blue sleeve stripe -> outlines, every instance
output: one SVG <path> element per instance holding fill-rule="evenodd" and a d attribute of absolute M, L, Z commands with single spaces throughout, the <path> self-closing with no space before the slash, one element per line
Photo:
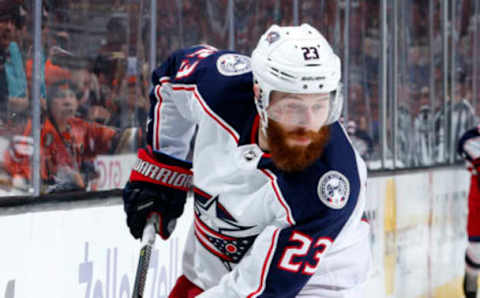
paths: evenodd
<path fill-rule="evenodd" d="M 261 172 L 265 174 L 271 181 L 271 184 L 275 194 L 278 200 L 281 205 L 285 210 L 286 215 L 286 219 L 291 226 L 292 226 L 296 223 L 295 222 L 293 218 L 292 212 L 289 206 L 289 205 L 283 197 L 277 182 L 277 179 L 275 175 L 270 171 L 265 169 L 261 169 Z"/>
<path fill-rule="evenodd" d="M 276 244 L 278 240 L 279 230 L 281 229 L 277 228 L 274 232 L 272 238 L 269 249 L 268 251 L 262 267 L 262 270 L 260 278 L 260 283 L 257 289 L 246 297 L 248 298 L 252 298 L 257 297 L 264 291 L 266 283 L 266 279 L 268 271 L 274 255 L 274 251 L 276 250 Z"/>

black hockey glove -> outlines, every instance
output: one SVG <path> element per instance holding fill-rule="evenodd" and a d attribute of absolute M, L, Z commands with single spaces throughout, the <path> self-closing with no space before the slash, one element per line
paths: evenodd
<path fill-rule="evenodd" d="M 150 148 L 146 149 L 140 149 L 138 152 L 138 158 L 132 170 L 130 178 L 123 191 L 123 197 L 124 207 L 127 217 L 127 224 L 134 238 L 141 238 L 147 218 L 151 216 L 159 216 L 159 225 L 156 229 L 158 233 L 163 239 L 167 239 L 171 234 L 175 228 L 176 220 L 183 212 L 187 193 L 190 188 L 192 179 L 191 164 L 185 161 L 178 160 L 164 154 L 155 153 L 155 158 Z"/>

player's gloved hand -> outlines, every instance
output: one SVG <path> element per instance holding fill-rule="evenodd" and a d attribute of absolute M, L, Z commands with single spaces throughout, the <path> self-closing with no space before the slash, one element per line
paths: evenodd
<path fill-rule="evenodd" d="M 149 216 L 154 215 L 159 216 L 159 226 L 155 228 L 163 239 L 167 239 L 172 233 L 176 223 L 176 219 L 183 213 L 187 193 L 190 188 L 192 176 L 191 167 L 191 163 L 173 158 L 165 154 L 153 153 L 150 148 L 138 150 L 138 158 L 132 170 L 130 178 L 123 191 L 123 197 L 124 207 L 127 217 L 127 224 L 134 238 L 141 238 L 146 221 Z"/>

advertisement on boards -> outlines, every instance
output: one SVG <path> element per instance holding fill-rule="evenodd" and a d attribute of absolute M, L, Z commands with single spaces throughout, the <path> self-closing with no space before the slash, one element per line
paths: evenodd
<path fill-rule="evenodd" d="M 95 168 L 99 176 L 99 177 L 96 181 L 96 190 L 106 190 L 123 188 L 127 181 L 128 181 L 132 166 L 133 166 L 136 159 L 136 154 L 124 154 L 122 155 L 101 155 L 96 157 L 95 162 Z"/>
<path fill-rule="evenodd" d="M 0 297 L 13 298 L 44 297 L 117 298 L 131 297 L 141 242 L 131 237 L 125 223 L 125 217 L 120 203 L 112 206 L 27 213 L 10 216 L 0 216 L 0 225 L 4 239 L 0 256 Z M 187 206 L 186 211 L 168 242 L 162 241 L 158 235 L 152 255 L 145 290 L 145 297 L 166 297 L 181 272 L 182 253 L 185 239 L 193 214 L 192 208 Z"/>
<path fill-rule="evenodd" d="M 468 171 L 457 168 L 391 176 L 369 178 L 367 187 L 366 216 L 370 225 L 373 262 L 372 278 L 367 285 L 367 297 L 377 298 L 432 297 L 461 297 L 461 280 L 463 276 L 466 235 L 467 196 L 469 177 Z M 120 198 L 109 198 L 102 207 L 97 200 L 95 206 L 66 206 L 61 204 L 53 210 L 27 212 L 0 216 L 0 228 L 3 238 L 0 259 L 0 297 L 11 298 L 49 297 L 117 298 L 130 297 L 138 260 L 140 242 L 131 237 L 127 228 Z M 152 255 L 144 297 L 166 297 L 181 272 L 181 262 L 185 239 L 193 217 L 192 199 L 188 199 L 185 211 L 169 241 L 165 242 L 158 237 Z M 114 159 L 104 161 L 106 173 L 115 173 Z M 129 177 L 106 174 L 106 186 L 120 177 L 119 182 Z"/>

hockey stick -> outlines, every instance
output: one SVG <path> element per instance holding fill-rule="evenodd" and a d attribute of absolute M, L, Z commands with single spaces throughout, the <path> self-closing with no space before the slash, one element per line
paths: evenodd
<path fill-rule="evenodd" d="M 147 221 L 143 233 L 141 247 L 134 285 L 132 297 L 135 298 L 142 298 L 143 294 L 149 266 L 152 249 L 154 245 L 155 241 L 156 233 L 156 226 L 158 226 L 158 222 L 159 220 L 158 216 L 151 216 Z"/>

